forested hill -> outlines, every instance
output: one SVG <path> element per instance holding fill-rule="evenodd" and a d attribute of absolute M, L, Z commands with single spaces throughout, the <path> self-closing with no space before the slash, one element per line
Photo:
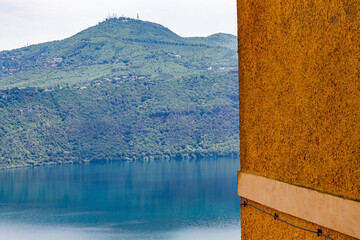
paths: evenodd
<path fill-rule="evenodd" d="M 41 87 L 64 86 L 68 84 L 84 84 L 107 78 L 111 79 L 121 77 L 148 77 L 166 79 L 183 76 L 189 74 L 206 72 L 210 69 L 217 70 L 237 70 L 237 37 L 227 34 L 215 34 L 209 37 L 197 38 L 182 38 L 163 26 L 154 23 L 131 19 L 121 18 L 119 19 L 109 19 L 83 31 L 65 40 L 49 42 L 9 51 L 0 51 L 0 88 L 25 87 Z"/>
<path fill-rule="evenodd" d="M 106 20 L 67 39 L 35 45 L 10 51 L 0 51 L 0 167 L 29 166 L 36 165 L 105 160 L 131 160 L 161 158 L 192 158 L 212 156 L 239 155 L 238 122 L 237 51 L 237 37 L 227 34 L 216 34 L 206 37 L 182 38 L 161 25 L 127 18 Z"/>

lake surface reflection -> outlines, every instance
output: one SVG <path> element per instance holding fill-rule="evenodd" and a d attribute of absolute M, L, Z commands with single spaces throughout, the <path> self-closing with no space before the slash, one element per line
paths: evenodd
<path fill-rule="evenodd" d="M 49 167 L 28 168 L 0 171 L 0 239 L 23 239 L 27 240 L 58 239 L 182 239 L 190 240 L 195 239 L 240 239 L 240 199 L 236 194 L 236 172 L 240 167 L 239 158 L 219 158 L 215 159 L 187 160 L 167 160 L 124 162 L 120 161 L 82 165 L 68 165 Z"/>

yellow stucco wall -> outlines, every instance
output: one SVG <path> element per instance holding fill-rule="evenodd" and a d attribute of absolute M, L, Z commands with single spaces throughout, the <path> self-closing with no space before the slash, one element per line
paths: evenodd
<path fill-rule="evenodd" d="M 240 77 L 240 100 L 241 166 L 243 171 L 256 173 L 284 181 L 345 197 L 360 200 L 360 11 L 360 1 L 330 0 L 294 0 L 290 1 L 280 0 L 238 0 L 239 23 Z"/>
<path fill-rule="evenodd" d="M 253 173 L 360 202 L 360 1 L 350 0 L 238 0 L 239 74 L 241 162 L 241 171 Z M 262 214 L 252 210 L 242 211 L 242 227 L 243 235 L 248 236 L 247 227 L 263 225 L 253 221 L 263 219 Z M 282 238 L 256 238 L 248 237 L 242 239 L 284 239 Z M 266 229 L 276 230 L 270 224 Z M 288 239 L 294 239 L 290 235 Z"/>

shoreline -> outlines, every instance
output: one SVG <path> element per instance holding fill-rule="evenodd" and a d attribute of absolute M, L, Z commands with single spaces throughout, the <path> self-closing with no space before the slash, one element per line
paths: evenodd
<path fill-rule="evenodd" d="M 147 159 L 139 159 L 133 160 L 130 158 L 117 159 L 103 160 L 97 160 L 93 161 L 87 160 L 76 161 L 56 162 L 43 162 L 32 164 L 25 164 L 27 163 L 17 165 L 7 166 L 0 166 L 0 171 L 7 170 L 23 168 L 27 168 L 46 167 L 51 166 L 72 165 L 77 165 L 86 164 L 97 163 L 117 161 L 128 161 L 126 162 L 142 161 L 146 162 L 160 160 L 189 160 L 189 159 L 193 160 L 197 160 L 207 158 L 214 158 L 229 157 L 233 158 L 238 157 L 240 157 L 240 153 L 238 154 L 229 154 L 213 156 L 192 157 L 182 158 L 177 158 L 155 157 L 152 158 L 150 157 Z"/>

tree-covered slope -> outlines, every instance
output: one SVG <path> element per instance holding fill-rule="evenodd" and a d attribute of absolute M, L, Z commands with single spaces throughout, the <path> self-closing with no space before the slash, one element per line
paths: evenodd
<path fill-rule="evenodd" d="M 182 38 L 161 25 L 130 19 L 121 18 L 107 20 L 64 40 L 35 45 L 20 49 L 0 52 L 0 63 L 2 67 L 0 82 L 0 151 L 0 168 L 18 166 L 104 160 L 129 159 L 177 158 L 234 155 L 239 155 L 237 64 L 236 37 L 225 34 L 218 34 L 202 38 Z"/>
<path fill-rule="evenodd" d="M 45 163 L 77 162 L 86 160 L 170 158 L 238 155 L 238 109 L 236 73 L 223 73 L 210 76 L 196 75 L 161 81 L 157 81 L 142 79 L 129 84 L 130 80 L 113 81 L 99 85 L 90 85 L 85 89 L 63 88 L 50 91 L 34 88 L 3 90 L 0 93 L 0 158 L 1 166 L 34 165 Z"/>

